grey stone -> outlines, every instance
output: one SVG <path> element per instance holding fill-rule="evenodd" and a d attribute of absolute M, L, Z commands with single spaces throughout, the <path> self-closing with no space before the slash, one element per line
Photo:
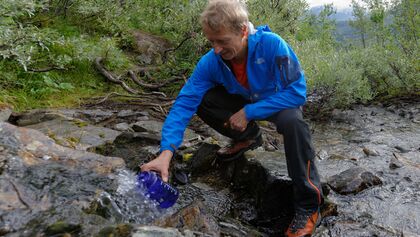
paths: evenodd
<path fill-rule="evenodd" d="M 72 118 L 58 111 L 35 110 L 34 110 L 30 111 L 16 114 L 15 118 L 17 126 L 26 126 L 44 122 L 47 121 L 55 119 L 69 119 L 71 120 Z"/>
<path fill-rule="evenodd" d="M 198 149 L 191 160 L 191 170 L 194 175 L 199 175 L 208 170 L 212 168 L 212 164 L 213 164 L 217 157 L 216 153 L 217 151 L 220 147 L 217 145 L 213 144 L 203 143 Z"/>
<path fill-rule="evenodd" d="M 112 111 L 103 110 L 99 109 L 95 109 L 93 110 L 81 110 L 76 112 L 75 116 L 76 116 L 84 120 L 92 121 L 94 123 L 99 123 L 106 120 L 110 119 L 113 115 L 114 117 L 114 112 Z"/>
<path fill-rule="evenodd" d="M 146 118 L 149 114 L 149 113 L 141 111 L 124 110 L 122 110 L 118 112 L 117 116 L 121 118 L 136 116 L 140 116 L 141 117 L 146 116 Z"/>
<path fill-rule="evenodd" d="M 129 125 L 128 123 L 122 122 L 124 123 L 119 123 L 114 126 L 114 129 L 118 131 L 133 131 L 133 130 Z"/>
<path fill-rule="evenodd" d="M 381 179 L 370 172 L 360 167 L 355 167 L 344 171 L 336 175 L 334 175 L 328 178 L 328 185 L 336 192 L 344 195 L 358 193 L 365 189 L 372 186 L 381 185 L 382 183 Z"/>
<path fill-rule="evenodd" d="M 397 145 L 397 146 L 394 147 L 402 153 L 408 153 L 410 150 L 402 146 Z"/>
<path fill-rule="evenodd" d="M 58 144 L 80 150 L 86 150 L 112 143 L 115 139 L 121 132 L 110 129 L 104 127 L 100 127 L 91 125 L 84 121 L 76 119 L 69 119 L 61 117 L 56 119 L 50 120 L 43 122 L 26 126 L 28 128 L 35 129 L 42 132 L 47 135 L 51 138 L 55 140 Z"/>
<path fill-rule="evenodd" d="M 136 227 L 131 234 L 132 237 L 157 237 L 155 236 L 164 237 L 181 237 L 185 236 L 175 228 L 164 228 L 156 226 L 139 226 L 141 227 Z"/>
<path fill-rule="evenodd" d="M 209 211 L 202 201 L 196 200 L 189 205 L 183 208 L 177 212 L 170 216 L 161 220 L 156 221 L 154 224 L 155 225 L 163 227 L 175 227 L 182 230 L 188 230 L 199 231 L 205 234 L 208 234 L 212 236 L 220 236 L 220 229 L 216 220 L 213 216 L 209 215 Z"/>
<path fill-rule="evenodd" d="M 363 151 L 367 156 L 379 156 L 379 153 L 375 150 L 371 148 L 365 147 L 364 146 Z"/>
<path fill-rule="evenodd" d="M 396 169 L 400 168 L 404 166 L 403 163 L 394 156 L 393 158 L 392 156 L 389 166 L 390 169 Z"/>

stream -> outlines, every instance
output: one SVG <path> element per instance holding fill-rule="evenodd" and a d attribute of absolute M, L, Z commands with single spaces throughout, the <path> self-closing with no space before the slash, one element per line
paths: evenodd
<path fill-rule="evenodd" d="M 136 184 L 138 165 L 155 157 L 158 152 L 162 122 L 153 119 L 153 114 L 141 109 L 109 107 L 85 110 L 79 109 L 45 110 L 14 113 L 9 117 L 9 123 L 0 123 L 0 236 L 282 236 L 293 214 L 291 184 L 287 174 L 281 136 L 275 133 L 273 125 L 262 123 L 265 141 L 263 147 L 246 153 L 244 159 L 226 164 L 215 162 L 215 152 L 228 141 L 195 119 L 184 137 L 184 142 L 171 165 L 171 182 L 181 193 L 176 205 L 168 209 L 162 209 L 142 194 Z M 401 100 L 388 103 L 369 105 L 357 105 L 347 110 L 334 110 L 328 121 L 321 122 L 309 121 L 316 151 L 316 160 L 327 202 L 323 207 L 323 220 L 313 236 L 323 237 L 348 236 L 420 236 L 420 101 Z M 175 179 L 174 172 L 188 174 L 188 183 L 183 185 Z"/>

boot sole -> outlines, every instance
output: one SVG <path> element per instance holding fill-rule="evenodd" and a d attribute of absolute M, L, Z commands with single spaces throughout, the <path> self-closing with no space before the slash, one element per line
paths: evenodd
<path fill-rule="evenodd" d="M 229 162 L 234 161 L 238 159 L 243 156 L 243 155 L 246 151 L 253 150 L 257 148 L 262 145 L 262 137 L 258 137 L 260 138 L 257 138 L 257 141 L 248 147 L 244 148 L 232 156 L 225 157 L 221 156 L 218 156 L 217 159 L 218 161 L 223 162 Z"/>

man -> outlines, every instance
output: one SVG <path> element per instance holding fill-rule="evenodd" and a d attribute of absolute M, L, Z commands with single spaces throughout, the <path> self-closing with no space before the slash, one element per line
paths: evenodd
<path fill-rule="evenodd" d="M 295 216 L 286 233 L 287 236 L 311 236 L 320 219 L 319 208 L 322 197 L 319 178 L 314 162 L 314 154 L 308 125 L 304 122 L 300 108 L 306 101 L 306 82 L 297 58 L 287 43 L 278 35 L 270 32 L 267 26 L 254 28 L 248 19 L 248 14 L 245 6 L 237 0 L 214 0 L 209 3 L 200 18 L 204 34 L 214 48 L 201 58 L 191 76 L 180 92 L 163 126 L 160 155 L 140 168 L 144 171 L 151 170 L 159 172 L 166 183 L 168 179 L 168 168 L 175 149 L 181 144 L 184 131 L 194 112 L 206 123 L 217 131 L 233 140 L 233 144 L 218 151 L 219 159 L 227 161 L 238 158 L 247 150 L 260 146 L 262 142 L 260 130 L 255 120 L 269 120 L 277 126 L 277 131 L 283 135 L 289 175 L 293 181 Z"/>

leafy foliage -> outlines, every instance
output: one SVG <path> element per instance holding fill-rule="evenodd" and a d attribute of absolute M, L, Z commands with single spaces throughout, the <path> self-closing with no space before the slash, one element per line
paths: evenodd
<path fill-rule="evenodd" d="M 80 98 L 105 93 L 110 89 L 92 67 L 93 59 L 100 56 L 106 58 L 106 67 L 118 74 L 134 67 L 136 63 L 130 52 L 134 46 L 133 31 L 139 30 L 163 36 L 172 42 L 174 50 L 167 52 L 164 69 L 154 77 L 163 78 L 170 76 L 173 71 L 191 72 L 199 58 L 210 48 L 201 31 L 199 16 L 207 1 L 203 0 L 144 1 L 140 0 L 94 0 L 90 1 L 74 0 L 2 0 L 0 4 L 0 101 L 15 105 L 19 109 L 80 103 Z M 273 31 L 278 33 L 290 43 L 297 53 L 307 76 L 310 94 L 320 97 L 326 108 L 348 106 L 356 102 L 364 102 L 380 96 L 396 96 L 419 92 L 419 50 L 420 4 L 419 0 L 372 0 L 352 1 L 354 19 L 350 23 L 360 37 L 343 43 L 336 40 L 335 23 L 331 18 L 335 11 L 333 5 L 326 5 L 319 15 L 309 14 L 307 3 L 303 0 L 247 0 L 251 20 L 255 25 L 268 24 Z M 174 85 L 173 92 L 178 91 L 180 85 Z"/>

